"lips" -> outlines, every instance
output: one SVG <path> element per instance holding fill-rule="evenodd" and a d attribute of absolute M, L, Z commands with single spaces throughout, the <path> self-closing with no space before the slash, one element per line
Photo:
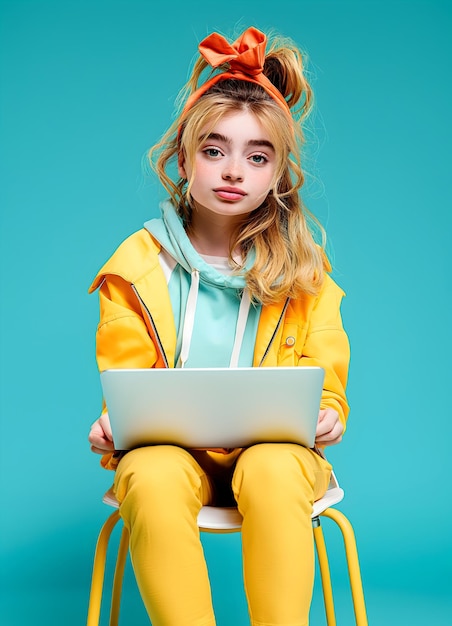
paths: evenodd
<path fill-rule="evenodd" d="M 247 195 L 244 191 L 239 188 L 231 187 L 220 187 L 222 188 L 217 188 L 213 190 L 216 195 L 221 198 L 225 200 L 234 201 L 242 199 L 243 197 Z"/>

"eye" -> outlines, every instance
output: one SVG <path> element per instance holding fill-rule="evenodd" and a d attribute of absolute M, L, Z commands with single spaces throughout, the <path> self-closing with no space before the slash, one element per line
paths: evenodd
<path fill-rule="evenodd" d="M 258 153 L 260 154 L 255 154 L 251 155 L 250 160 L 254 163 L 258 165 L 264 164 L 265 163 L 269 160 L 265 154 Z"/>
<path fill-rule="evenodd" d="M 213 158 L 217 158 L 220 156 L 222 156 L 222 152 L 218 148 L 212 147 L 207 147 L 202 150 L 203 153 L 207 156 Z"/>

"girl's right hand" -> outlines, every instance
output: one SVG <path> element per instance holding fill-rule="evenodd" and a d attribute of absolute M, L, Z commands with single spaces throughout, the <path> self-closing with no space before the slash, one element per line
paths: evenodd
<path fill-rule="evenodd" d="M 91 449 L 94 453 L 103 454 L 115 451 L 108 413 L 104 412 L 101 416 L 91 427 L 88 439 L 91 445 Z"/>

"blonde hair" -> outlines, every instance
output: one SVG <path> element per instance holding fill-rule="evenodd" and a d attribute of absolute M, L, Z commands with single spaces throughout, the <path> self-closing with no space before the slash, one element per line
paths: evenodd
<path fill-rule="evenodd" d="M 242 110 L 252 113 L 267 131 L 274 147 L 277 161 L 272 188 L 264 202 L 244 218 L 230 241 L 230 261 L 233 266 L 232 252 L 237 249 L 241 250 L 244 265 L 250 252 L 254 250 L 254 262 L 244 275 L 252 299 L 265 304 L 304 294 L 316 294 L 322 285 L 324 274 L 324 257 L 322 248 L 315 243 L 309 224 L 315 222 L 324 239 L 323 228 L 303 205 L 300 194 L 304 179 L 300 154 L 304 139 L 302 124 L 312 108 L 312 90 L 304 74 L 302 54 L 291 41 L 273 37 L 267 52 L 263 72 L 282 94 L 293 111 L 291 121 L 283 108 L 260 85 L 240 79 L 227 78 L 214 84 L 187 110 L 181 113 L 159 142 L 149 152 L 149 159 L 184 223 L 185 228 L 189 231 L 191 218 L 191 184 L 180 178 L 175 182 L 169 175 L 166 168 L 181 155 L 194 167 L 195 156 L 202 143 L 202 136 L 209 132 L 224 116 Z M 196 90 L 208 65 L 201 56 L 195 63 L 190 79 L 181 94 L 181 103 Z"/>

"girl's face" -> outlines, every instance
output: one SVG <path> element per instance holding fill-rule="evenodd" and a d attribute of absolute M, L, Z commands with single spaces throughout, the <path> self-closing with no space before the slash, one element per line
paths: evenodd
<path fill-rule="evenodd" d="M 200 147 L 195 156 L 194 165 L 182 156 L 179 162 L 179 175 L 187 179 L 191 185 L 190 192 L 199 216 L 207 213 L 233 217 L 241 216 L 249 213 L 261 205 L 272 187 L 276 166 L 276 153 L 268 133 L 254 115 L 246 111 L 241 111 L 224 116 L 203 138 Z"/>

